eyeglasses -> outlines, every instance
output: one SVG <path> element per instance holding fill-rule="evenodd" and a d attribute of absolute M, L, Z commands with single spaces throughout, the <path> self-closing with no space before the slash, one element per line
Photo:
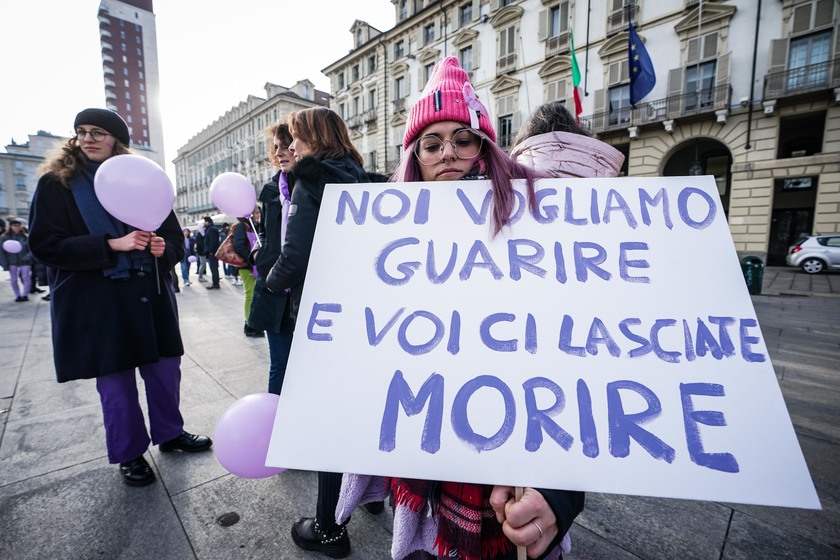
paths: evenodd
<path fill-rule="evenodd" d="M 415 154 L 422 165 L 433 165 L 440 162 L 447 142 L 451 145 L 455 156 L 459 159 L 471 159 L 476 157 L 480 152 L 483 142 L 483 138 L 466 129 L 461 129 L 456 132 L 450 140 L 443 140 L 437 136 L 433 135 L 428 135 L 421 138 L 417 143 L 415 147 Z"/>
<path fill-rule="evenodd" d="M 92 137 L 94 141 L 98 142 L 103 140 L 107 136 L 112 136 L 111 134 L 101 130 L 90 130 L 78 129 L 76 132 L 76 137 L 79 142 L 84 140 L 88 134 Z"/>

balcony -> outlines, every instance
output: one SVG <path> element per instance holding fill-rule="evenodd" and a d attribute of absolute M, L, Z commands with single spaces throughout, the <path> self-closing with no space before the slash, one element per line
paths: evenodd
<path fill-rule="evenodd" d="M 731 90 L 729 83 L 711 89 L 674 96 L 662 99 L 639 103 L 635 108 L 627 107 L 612 111 L 605 111 L 581 118 L 581 124 L 596 134 L 606 132 L 626 129 L 630 127 L 655 123 L 725 110 L 730 106 Z"/>
<path fill-rule="evenodd" d="M 400 112 L 405 111 L 406 97 L 401 97 L 403 98 L 394 99 L 392 103 L 393 103 L 395 113 L 396 112 Z"/>
<path fill-rule="evenodd" d="M 372 109 L 369 109 L 362 114 L 362 118 L 364 123 L 368 123 L 375 122 L 377 117 L 376 112 L 376 108 Z"/>
<path fill-rule="evenodd" d="M 507 55 L 500 58 L 497 62 L 497 74 L 504 74 L 515 70 L 517 57 L 516 53 L 512 53 Z"/>
<path fill-rule="evenodd" d="M 633 2 L 629 8 L 626 6 L 619 10 L 613 11 L 608 18 L 608 35 L 613 35 L 623 31 L 627 31 L 629 21 L 633 21 L 634 25 L 638 20 L 638 15 L 639 7 L 638 3 Z"/>
<path fill-rule="evenodd" d="M 553 37 L 548 38 L 545 43 L 545 57 L 548 58 L 555 55 L 567 52 L 570 50 L 569 31 L 565 31 Z"/>
<path fill-rule="evenodd" d="M 101 49 L 104 53 L 107 51 L 113 51 L 113 48 L 111 44 L 103 41 L 102 43 L 101 41 Z"/>
<path fill-rule="evenodd" d="M 354 129 L 360 127 L 363 123 L 362 114 L 357 114 L 352 116 L 351 116 L 345 121 L 349 129 Z"/>
<path fill-rule="evenodd" d="M 776 99 L 789 96 L 809 93 L 822 90 L 840 87 L 840 57 L 833 60 L 806 66 L 800 68 L 769 74 L 765 77 L 764 90 L 764 99 Z"/>

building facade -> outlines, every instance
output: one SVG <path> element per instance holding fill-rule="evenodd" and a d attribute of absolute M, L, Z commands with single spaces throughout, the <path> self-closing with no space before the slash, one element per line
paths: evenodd
<path fill-rule="evenodd" d="M 583 0 L 390 0 L 397 14 L 395 27 L 383 32 L 360 20 L 352 23 L 353 50 L 322 70 L 331 80 L 332 106 L 344 118 L 369 171 L 391 172 L 399 159 L 408 109 L 419 98 L 434 64 L 446 56 L 457 56 L 491 115 L 501 146 L 508 150 L 521 124 L 539 104 L 559 100 L 573 111 L 572 44 L 581 73 L 582 123 L 601 139 L 622 151 L 627 158 L 621 174 L 637 176 L 714 175 L 738 253 L 760 256 L 771 264 L 783 264 L 785 251 L 800 233 L 840 233 L 840 1 L 832 0 Z M 654 89 L 633 107 L 629 98 L 628 22 L 632 22 L 652 60 L 657 75 Z"/>
<path fill-rule="evenodd" d="M 290 88 L 270 83 L 265 83 L 266 99 L 250 96 L 189 140 L 187 144 L 178 149 L 177 156 L 174 160 L 176 175 L 176 194 L 175 211 L 182 224 L 193 224 L 206 215 L 213 215 L 219 212 L 210 198 L 210 187 L 214 178 L 224 172 L 236 172 L 248 178 L 258 191 L 276 172 L 269 161 L 265 130 L 290 112 L 316 106 L 329 106 L 329 95 L 315 88 L 311 81 L 303 79 Z"/>
<path fill-rule="evenodd" d="M 45 157 L 53 148 L 56 143 L 62 143 L 68 140 L 43 131 L 39 131 L 34 135 L 28 135 L 28 141 L 23 144 L 13 142 L 5 146 L 5 153 L 0 152 L 0 216 L 5 220 L 9 217 L 16 217 L 26 222 L 28 218 L 30 204 L 36 187 L 38 178 L 37 169 L 43 162 Z"/>
<path fill-rule="evenodd" d="M 108 108 L 117 112 L 125 119 L 129 128 L 132 148 L 165 168 L 165 162 L 162 123 L 159 103 L 160 89 L 155 19 L 152 0 L 101 0 L 98 13 L 105 91 L 105 103 Z"/>

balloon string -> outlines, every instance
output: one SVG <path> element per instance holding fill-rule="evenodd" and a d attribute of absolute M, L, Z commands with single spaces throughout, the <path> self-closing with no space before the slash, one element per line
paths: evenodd
<path fill-rule="evenodd" d="M 158 257 L 155 257 L 155 275 L 157 286 L 157 294 L 161 296 L 160 278 L 158 266 Z M 152 235 L 156 235 L 156 232 L 152 232 L 151 231 Z"/>
<path fill-rule="evenodd" d="M 259 234 L 251 217 L 249 216 L 248 218 L 252 231 L 255 235 L 255 248 L 257 248 L 261 247 L 261 243 L 260 241 Z"/>

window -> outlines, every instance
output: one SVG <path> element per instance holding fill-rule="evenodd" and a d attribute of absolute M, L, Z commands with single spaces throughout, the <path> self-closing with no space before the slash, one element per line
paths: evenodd
<path fill-rule="evenodd" d="M 376 68 L 376 58 L 375 56 L 371 56 L 368 60 L 368 73 L 371 74 L 375 72 Z"/>
<path fill-rule="evenodd" d="M 126 111 L 129 112 L 131 111 L 131 105 L 130 103 L 126 103 L 125 108 Z"/>
<path fill-rule="evenodd" d="M 505 115 L 498 118 L 498 146 L 504 149 L 508 149 L 511 145 L 513 138 L 513 115 Z"/>
<path fill-rule="evenodd" d="M 345 76 L 343 71 L 338 74 L 337 78 L 338 82 L 338 89 L 343 89 L 345 86 Z"/>
<path fill-rule="evenodd" d="M 830 53 L 831 31 L 826 31 L 798 38 L 791 40 L 788 66 L 789 70 L 787 87 L 791 89 L 818 86 L 828 83 L 828 77 L 829 65 L 823 64 L 819 67 L 808 69 L 810 66 L 828 62 Z"/>
<path fill-rule="evenodd" d="M 361 28 L 358 28 L 356 32 L 356 45 L 357 47 L 363 44 L 363 33 Z"/>
<path fill-rule="evenodd" d="M 568 30 L 568 2 L 564 2 L 559 5 L 550 8 L 548 16 L 548 37 L 556 37 Z"/>
<path fill-rule="evenodd" d="M 473 50 L 472 46 L 468 46 L 459 50 L 459 62 L 462 68 L 468 73 L 472 71 L 472 66 Z"/>
<path fill-rule="evenodd" d="M 510 5 L 514 3 L 514 0 L 500 0 L 499 5 L 501 6 L 499 7 L 504 7 Z"/>
<path fill-rule="evenodd" d="M 826 113 L 822 111 L 802 114 L 797 114 L 781 117 L 779 125 L 777 158 L 803 157 L 821 153 L 823 149 L 824 133 L 826 126 Z"/>
<path fill-rule="evenodd" d="M 120 38 L 124 40 L 126 37 L 125 31 L 120 31 Z"/>
<path fill-rule="evenodd" d="M 338 112 L 343 121 L 347 116 L 346 113 L 346 108 L 344 103 L 340 103 Z"/>
<path fill-rule="evenodd" d="M 129 91 L 126 91 L 125 93 L 125 97 L 126 99 L 130 99 L 131 97 L 131 95 Z"/>
<path fill-rule="evenodd" d="M 143 83 L 141 83 L 140 85 L 139 83 L 139 87 L 140 91 L 144 91 L 145 89 L 145 87 Z"/>
<path fill-rule="evenodd" d="M 127 115 L 126 118 L 127 123 L 132 123 L 132 117 L 131 115 Z"/>
<path fill-rule="evenodd" d="M 468 25 L 472 20 L 472 2 L 462 5 L 459 9 L 459 26 L 462 27 Z"/>
<path fill-rule="evenodd" d="M 685 92 L 686 96 L 684 106 L 684 110 L 692 110 L 698 107 L 707 107 L 713 104 L 714 100 L 713 92 L 715 85 L 716 61 L 710 61 L 701 64 L 690 66 L 686 68 L 686 81 Z M 697 94 L 693 96 L 687 94 Z"/>
<path fill-rule="evenodd" d="M 143 66 L 143 61 L 140 59 L 137 60 L 138 66 L 138 67 L 142 68 Z"/>
<path fill-rule="evenodd" d="M 123 73 L 124 75 L 128 75 L 128 69 L 124 67 L 123 69 Z"/>
<path fill-rule="evenodd" d="M 121 49 L 122 51 L 126 51 L 126 47 L 125 43 L 122 43 L 121 45 Z"/>
<path fill-rule="evenodd" d="M 500 56 L 506 56 L 515 52 L 515 26 L 510 26 L 502 31 L 499 36 L 500 52 Z"/>
<path fill-rule="evenodd" d="M 395 82 L 394 93 L 395 99 L 400 99 L 404 98 L 406 94 L 405 89 L 405 80 L 404 76 L 401 76 L 397 78 L 396 77 Z"/>
<path fill-rule="evenodd" d="M 142 56 L 142 50 L 141 48 L 137 48 L 136 50 L 136 54 L 139 56 Z"/>
<path fill-rule="evenodd" d="M 368 93 L 368 109 L 371 110 L 375 109 L 377 104 L 376 90 L 370 90 Z"/>
<path fill-rule="evenodd" d="M 424 41 L 424 45 L 429 45 L 434 41 L 435 37 L 435 28 L 434 23 L 425 26 L 423 33 Z"/>
<path fill-rule="evenodd" d="M 124 81 L 124 85 L 126 88 L 130 87 L 130 83 L 128 79 L 125 79 Z"/>
<path fill-rule="evenodd" d="M 141 102 L 145 103 L 146 100 L 145 95 L 141 95 L 140 98 Z"/>
<path fill-rule="evenodd" d="M 360 98 L 357 96 L 353 98 L 353 116 L 358 115 L 359 115 L 361 111 Z"/>
<path fill-rule="evenodd" d="M 360 76 L 360 66 L 357 64 L 352 67 L 352 81 L 354 82 L 359 80 Z"/>
<path fill-rule="evenodd" d="M 401 20 L 405 19 L 407 16 L 407 4 L 406 0 L 402 0 L 400 3 L 399 8 L 398 19 Z"/>
<path fill-rule="evenodd" d="M 395 43 L 394 48 L 394 58 L 397 59 L 401 58 L 405 55 L 404 46 L 404 40 L 400 40 Z"/>
<path fill-rule="evenodd" d="M 609 89 L 609 125 L 614 125 L 628 123 L 630 120 L 630 113 L 631 109 L 629 83 L 621 86 L 615 87 Z"/>
<path fill-rule="evenodd" d="M 433 70 L 435 65 L 435 63 L 430 63 L 426 65 L 425 65 L 423 73 L 423 81 L 424 85 L 426 84 L 431 76 Z"/>
<path fill-rule="evenodd" d="M 125 55 L 122 56 L 122 61 L 124 64 L 128 62 L 127 56 Z"/>
<path fill-rule="evenodd" d="M 144 79 L 144 74 L 141 70 L 139 73 L 138 71 L 138 76 L 141 80 Z"/>

